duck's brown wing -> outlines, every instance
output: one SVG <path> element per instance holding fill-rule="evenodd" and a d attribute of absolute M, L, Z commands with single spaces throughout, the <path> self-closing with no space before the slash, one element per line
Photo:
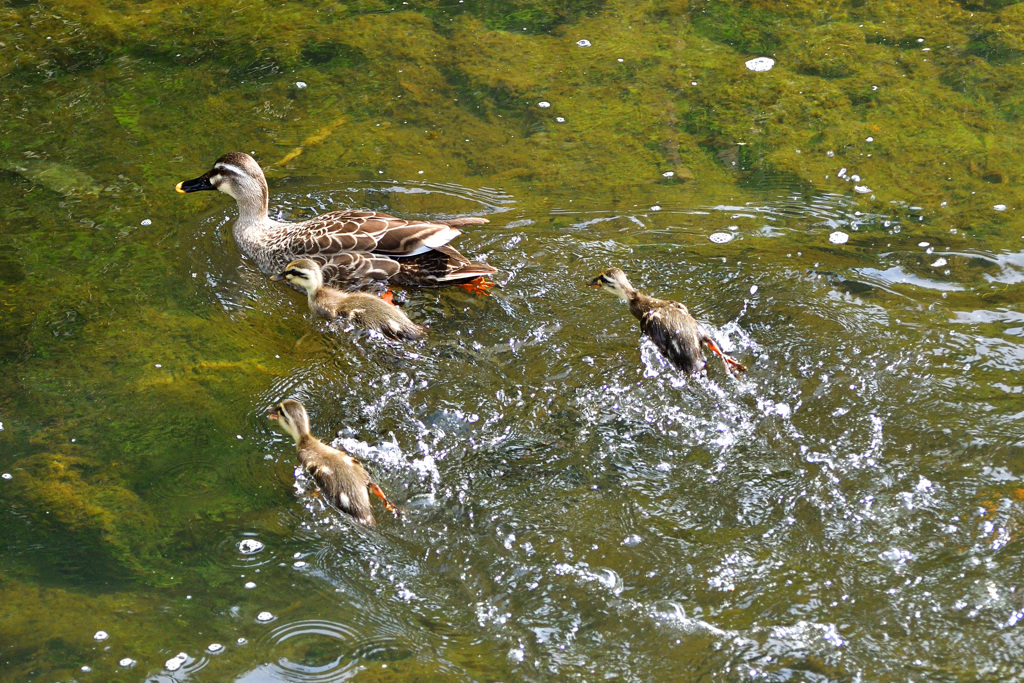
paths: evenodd
<path fill-rule="evenodd" d="M 701 338 L 700 327 L 684 306 L 675 302 L 661 301 L 640 316 L 640 324 L 642 332 L 649 336 L 664 356 L 679 370 L 689 373 L 699 370 L 703 367 L 703 356 L 700 346 Z"/>
<path fill-rule="evenodd" d="M 344 252 L 372 252 L 383 255 L 399 257 L 416 255 L 446 244 L 461 233 L 458 229 L 445 223 L 401 219 L 383 213 L 366 211 L 339 211 L 328 213 L 294 225 L 290 230 L 289 252 L 297 256 L 329 255 Z"/>
<path fill-rule="evenodd" d="M 400 271 L 400 264 L 395 260 L 387 256 L 364 252 L 343 252 L 330 254 L 321 254 L 314 256 L 313 260 L 321 264 L 325 285 L 341 288 L 358 287 L 372 282 L 389 280 Z"/>
<path fill-rule="evenodd" d="M 400 271 L 390 279 L 397 284 L 424 286 L 443 286 L 465 283 L 495 273 L 497 269 L 487 264 L 471 261 L 449 245 L 444 245 L 419 255 L 399 259 Z"/>

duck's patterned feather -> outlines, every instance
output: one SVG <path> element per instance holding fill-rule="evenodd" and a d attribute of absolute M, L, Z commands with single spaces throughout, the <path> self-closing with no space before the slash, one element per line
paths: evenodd
<path fill-rule="evenodd" d="M 280 272 L 290 261 L 300 258 L 312 258 L 323 266 L 325 282 L 331 284 L 363 284 L 374 281 L 392 280 L 398 284 L 427 285 L 451 284 L 495 273 L 494 267 L 471 262 L 446 243 L 460 234 L 459 230 L 446 224 L 402 219 L 379 213 L 363 211 L 339 211 L 326 214 L 300 223 L 280 224 L 264 239 L 247 250 L 264 272 Z"/>

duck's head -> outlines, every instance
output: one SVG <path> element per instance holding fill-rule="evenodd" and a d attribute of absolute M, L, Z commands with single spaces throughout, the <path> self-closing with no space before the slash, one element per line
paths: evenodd
<path fill-rule="evenodd" d="M 309 259 L 301 259 L 290 262 L 284 271 L 278 274 L 271 276 L 270 280 L 279 281 L 285 280 L 303 289 L 308 293 L 316 292 L 323 284 L 323 278 L 320 266 L 316 262 Z"/>
<path fill-rule="evenodd" d="M 177 192 L 184 193 L 211 190 L 218 190 L 231 196 L 240 202 L 263 199 L 265 202 L 267 195 L 267 186 L 264 174 L 258 163 L 250 155 L 239 152 L 230 152 L 219 158 L 214 164 L 210 171 L 195 179 L 179 182 L 175 188 Z"/>
<path fill-rule="evenodd" d="M 310 434 L 309 420 L 307 412 L 301 403 L 292 399 L 287 399 L 268 409 L 268 418 L 277 421 L 285 432 L 292 436 L 295 442 L 299 443 L 303 437 Z"/>
<path fill-rule="evenodd" d="M 636 292 L 622 270 L 613 267 L 604 271 L 589 282 L 589 286 L 606 290 L 627 301 L 633 296 Z"/>

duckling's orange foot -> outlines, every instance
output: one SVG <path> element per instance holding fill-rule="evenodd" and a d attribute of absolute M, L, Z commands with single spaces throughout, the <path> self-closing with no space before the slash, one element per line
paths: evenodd
<path fill-rule="evenodd" d="M 394 293 L 389 289 L 383 292 L 380 296 L 383 300 L 390 304 L 394 305 Z"/>
<path fill-rule="evenodd" d="M 370 483 L 370 491 L 381 499 L 385 508 L 393 513 L 397 516 L 400 516 L 400 510 L 391 503 L 380 488 L 376 483 Z"/>
<path fill-rule="evenodd" d="M 728 356 L 724 356 L 723 359 L 727 365 L 727 369 L 730 368 L 738 373 L 747 371 L 747 367 L 741 363 L 732 358 Z"/>
<path fill-rule="evenodd" d="M 485 296 L 490 296 L 489 290 L 495 286 L 495 283 L 483 277 L 479 277 L 466 283 L 458 285 L 461 288 L 472 294 L 477 294 Z"/>

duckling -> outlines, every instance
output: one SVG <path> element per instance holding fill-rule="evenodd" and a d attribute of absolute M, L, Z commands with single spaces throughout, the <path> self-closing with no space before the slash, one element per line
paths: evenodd
<path fill-rule="evenodd" d="M 174 189 L 181 193 L 217 190 L 235 198 L 240 214 L 233 227 L 233 235 L 240 250 L 266 274 L 278 273 L 290 261 L 303 257 L 312 258 L 325 266 L 325 281 L 334 286 L 358 286 L 381 281 L 407 285 L 426 286 L 456 285 L 475 293 L 485 294 L 494 283 L 485 278 L 497 270 L 486 264 L 469 260 L 448 243 L 461 234 L 461 227 L 489 223 L 485 217 L 470 217 L 425 221 L 398 218 L 381 212 L 354 210 L 333 211 L 304 221 L 292 223 L 277 221 L 268 217 L 269 191 L 263 169 L 249 154 L 233 151 L 220 157 L 208 172 L 195 179 L 179 182 Z"/>
<path fill-rule="evenodd" d="M 398 512 L 359 462 L 346 452 L 326 445 L 311 435 L 308 415 L 303 405 L 296 400 L 288 399 L 269 409 L 268 414 L 269 419 L 276 420 L 295 441 L 299 463 L 314 479 L 322 492 L 335 507 L 354 518 L 357 522 L 370 526 L 375 525 L 367 488 L 382 500 L 386 510 Z"/>
<path fill-rule="evenodd" d="M 271 277 L 275 281 L 285 280 L 305 290 L 307 294 L 310 309 L 315 315 L 332 320 L 342 316 L 354 323 L 392 339 L 415 340 L 424 336 L 424 329 L 414 323 L 398 308 L 380 297 L 364 292 L 345 292 L 324 286 L 321 268 L 316 262 L 309 259 L 301 259 L 290 262 L 284 271 Z"/>
<path fill-rule="evenodd" d="M 642 332 L 653 340 L 660 352 L 678 369 L 686 373 L 692 373 L 705 367 L 700 344 L 704 344 L 715 354 L 721 358 L 727 372 L 745 372 L 747 367 L 723 353 L 706 329 L 691 316 L 686 306 L 678 302 L 654 298 L 636 290 L 631 284 L 622 270 L 613 267 L 606 270 L 589 282 L 590 286 L 604 289 L 614 294 L 629 304 L 630 312 L 639 320 Z"/>

